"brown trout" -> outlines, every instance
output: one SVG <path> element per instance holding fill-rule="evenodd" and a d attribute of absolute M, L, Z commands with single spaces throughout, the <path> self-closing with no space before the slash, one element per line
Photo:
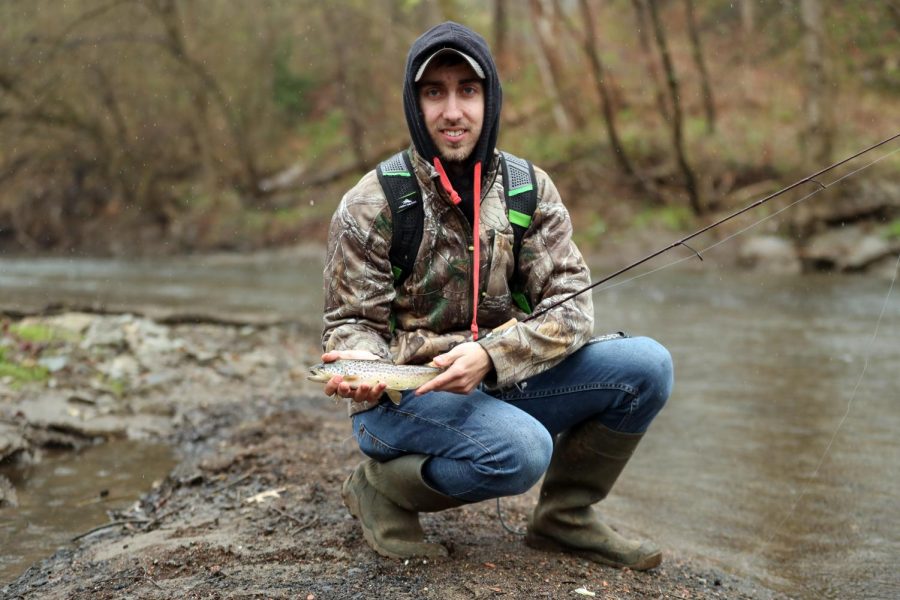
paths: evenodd
<path fill-rule="evenodd" d="M 309 368 L 308 380 L 325 383 L 337 374 L 354 389 L 363 384 L 367 384 L 373 387 L 379 383 L 385 383 L 387 387 L 385 392 L 393 403 L 400 404 L 401 391 L 417 388 L 437 376 L 443 370 L 434 366 L 411 365 L 396 365 L 392 363 L 378 360 L 366 360 L 343 359 L 328 363 L 321 363 Z"/>

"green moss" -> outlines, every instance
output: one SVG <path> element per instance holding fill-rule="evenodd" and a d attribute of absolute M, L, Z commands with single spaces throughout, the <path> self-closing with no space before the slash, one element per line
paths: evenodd
<path fill-rule="evenodd" d="M 103 383 L 104 387 L 117 398 L 120 398 L 124 396 L 127 386 L 126 382 L 120 379 L 106 378 Z"/>
<path fill-rule="evenodd" d="M 49 343 L 55 341 L 77 341 L 79 336 L 72 332 L 46 325 L 33 323 L 34 324 L 20 324 L 11 325 L 9 329 L 12 334 L 20 340 L 37 343 Z"/>
<path fill-rule="evenodd" d="M 16 383 L 40 382 L 45 381 L 49 378 L 49 372 L 46 368 L 39 366 L 24 366 L 10 362 L 6 362 L 0 358 L 0 378 L 10 377 Z"/>
<path fill-rule="evenodd" d="M 692 224 L 692 215 L 690 209 L 684 206 L 666 206 L 658 208 L 648 209 L 642 212 L 635 218 L 634 223 L 635 227 L 643 228 L 653 225 L 660 225 L 668 229 L 675 231 L 683 230 Z"/>
<path fill-rule="evenodd" d="M 900 219 L 896 219 L 890 223 L 884 228 L 883 233 L 884 237 L 891 240 L 896 239 L 900 239 Z"/>

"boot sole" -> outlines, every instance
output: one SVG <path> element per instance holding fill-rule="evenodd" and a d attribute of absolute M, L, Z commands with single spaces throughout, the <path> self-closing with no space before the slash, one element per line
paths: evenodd
<path fill-rule="evenodd" d="M 528 532 L 525 538 L 525 544 L 533 549 L 570 554 L 598 563 L 615 568 L 627 568 L 640 571 L 653 569 L 661 564 L 663 552 L 659 551 L 632 564 L 612 560 L 598 553 L 585 550 L 580 550 L 566 546 L 552 539 Z"/>

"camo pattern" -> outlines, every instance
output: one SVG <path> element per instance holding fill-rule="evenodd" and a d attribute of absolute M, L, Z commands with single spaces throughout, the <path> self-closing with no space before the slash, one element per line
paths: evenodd
<path fill-rule="evenodd" d="M 421 364 L 470 338 L 472 267 L 471 227 L 460 209 L 452 204 L 442 188 L 435 169 L 411 151 L 424 202 L 424 231 L 415 267 L 400 287 L 395 290 L 389 256 L 392 227 L 391 212 L 374 170 L 367 174 L 343 197 L 331 221 L 324 273 L 325 298 L 323 342 L 324 350 L 366 350 L 398 364 Z M 480 260 L 479 341 L 491 357 L 495 369 L 484 383 L 492 388 L 504 388 L 552 367 L 587 342 L 593 330 L 593 308 L 590 294 L 584 294 L 527 323 L 520 323 L 493 336 L 484 333 L 514 318 L 521 320 L 526 316 L 514 303 L 511 296 L 514 265 L 513 232 L 507 214 L 497 152 L 487 174 L 481 207 Z M 520 288 L 536 311 L 590 284 L 590 274 L 582 256 L 572 241 L 572 223 L 555 187 L 547 173 L 537 168 L 538 204 L 531 225 L 524 236 L 519 258 Z M 373 407 L 351 402 L 351 413 Z M 391 314 L 397 327 L 391 330 Z"/>

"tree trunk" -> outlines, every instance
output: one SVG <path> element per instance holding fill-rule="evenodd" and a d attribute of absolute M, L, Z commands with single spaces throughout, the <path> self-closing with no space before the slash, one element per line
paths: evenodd
<path fill-rule="evenodd" d="M 648 31 L 650 27 L 647 23 L 645 0 L 632 0 L 632 4 L 635 14 L 636 24 L 644 62 L 646 68 L 651 77 L 654 86 L 656 102 L 660 113 L 666 122 L 671 121 L 671 112 L 666 99 L 664 84 L 662 83 L 651 46 Z"/>
<path fill-rule="evenodd" d="M 740 9 L 741 23 L 743 35 L 747 38 L 751 37 L 755 32 L 755 3 L 759 0 L 740 0 Z"/>
<path fill-rule="evenodd" d="M 716 115 L 714 98 L 712 92 L 708 71 L 705 60 L 695 16 L 694 5 L 693 0 L 685 0 L 688 26 L 693 58 L 701 79 L 701 87 L 707 124 L 707 132 L 712 134 L 715 130 L 716 122 Z"/>
<path fill-rule="evenodd" d="M 351 149 L 353 153 L 355 167 L 360 170 L 366 168 L 365 135 L 366 126 L 356 91 L 354 78 L 350 76 L 349 58 L 347 54 L 348 45 L 346 41 L 345 28 L 341 26 L 337 14 L 330 10 L 324 10 L 323 13 L 328 29 L 331 33 L 332 50 L 336 60 L 336 67 L 335 78 L 339 88 L 338 101 L 343 112 Z"/>
<path fill-rule="evenodd" d="M 805 127 L 802 137 L 805 158 L 810 166 L 824 165 L 830 162 L 834 132 L 829 107 L 831 105 L 825 53 L 823 42 L 824 38 L 822 8 L 820 0 L 801 0 L 801 16 L 803 28 L 803 36 L 805 71 L 805 95 L 804 104 L 806 120 Z"/>
<path fill-rule="evenodd" d="M 157 15 L 165 31 L 166 41 L 163 46 L 175 60 L 196 78 L 193 95 L 199 114 L 205 117 L 208 96 L 213 99 L 221 112 L 241 167 L 241 176 L 240 187 L 250 194 L 257 194 L 259 175 L 255 158 L 247 133 L 243 128 L 226 94 L 215 78 L 202 62 L 193 58 L 188 51 L 184 33 L 182 29 L 175 0 L 149 0 L 144 3 Z M 212 127 L 210 123 L 205 123 L 208 133 Z"/>
<path fill-rule="evenodd" d="M 542 72 L 542 78 L 549 82 L 555 100 L 561 114 L 554 112 L 558 123 L 565 132 L 570 132 L 574 128 L 581 128 L 585 125 L 584 120 L 577 105 L 577 98 L 575 94 L 567 93 L 563 66 L 565 62 L 560 50 L 560 44 L 563 37 L 554 31 L 556 27 L 552 20 L 552 11 L 548 10 L 544 0 L 530 0 L 530 14 L 538 42 L 537 47 L 538 65 Z"/>
<path fill-rule="evenodd" d="M 498 68 L 501 73 L 508 67 L 509 58 L 507 54 L 508 36 L 508 11 L 507 0 L 494 0 L 493 9 L 493 52 Z"/>
<path fill-rule="evenodd" d="M 587 0 L 579 0 L 581 13 L 585 28 L 583 43 L 584 52 L 590 65 L 592 75 L 601 103 L 608 140 L 613 150 L 615 158 L 624 173 L 632 177 L 636 177 L 637 173 L 628 158 L 617 132 L 615 113 L 609 91 L 605 82 L 605 68 L 600 58 L 597 46 L 597 37 L 594 25 L 594 20 Z M 573 27 L 572 34 L 576 34 Z"/>
<path fill-rule="evenodd" d="M 695 176 L 688 162 L 684 146 L 683 133 L 683 118 L 680 97 L 679 85 L 668 47 L 664 31 L 660 21 L 657 6 L 657 0 L 648 0 L 648 6 L 657 45 L 666 75 L 672 109 L 672 120 L 671 125 L 673 144 L 679 166 L 685 178 L 685 186 L 688 193 L 691 207 L 695 215 L 702 215 L 705 211 L 701 203 Z"/>

